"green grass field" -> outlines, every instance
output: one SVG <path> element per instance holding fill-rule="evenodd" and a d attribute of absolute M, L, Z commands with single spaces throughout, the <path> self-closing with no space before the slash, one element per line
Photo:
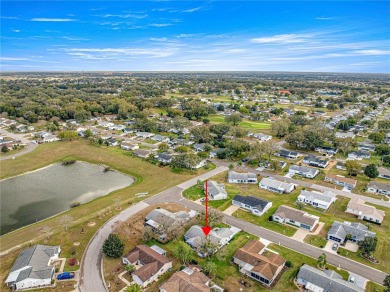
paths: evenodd
<path fill-rule="evenodd" d="M 269 130 L 271 126 L 272 125 L 268 122 L 263 122 L 251 121 L 247 119 L 244 119 L 243 121 L 239 123 L 239 126 L 249 131 Z M 215 115 L 211 115 L 207 118 L 210 120 L 210 123 L 218 124 L 219 123 L 225 123 L 225 117 L 221 115 L 219 115 L 213 114 Z"/>

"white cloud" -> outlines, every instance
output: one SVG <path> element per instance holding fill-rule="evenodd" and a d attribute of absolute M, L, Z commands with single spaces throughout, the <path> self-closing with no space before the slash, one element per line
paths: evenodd
<path fill-rule="evenodd" d="M 169 40 L 167 39 L 169 38 L 163 37 L 159 38 L 150 38 L 151 41 L 161 42 L 165 42 Z"/>
<path fill-rule="evenodd" d="M 0 57 L 0 61 L 23 61 L 30 60 L 26 58 L 22 58 L 6 57 Z"/>
<path fill-rule="evenodd" d="M 101 16 L 105 18 L 114 17 L 126 19 L 130 18 L 141 19 L 145 18 L 149 15 L 147 14 L 136 14 L 130 13 L 132 14 L 106 14 Z"/>
<path fill-rule="evenodd" d="M 67 36 L 63 36 L 62 38 L 67 40 L 74 41 L 87 41 L 90 39 L 78 37 Z"/>
<path fill-rule="evenodd" d="M 353 51 L 356 53 L 360 55 L 372 56 L 379 55 L 390 55 L 390 51 L 374 49 L 370 49 L 366 50 L 361 50 Z"/>
<path fill-rule="evenodd" d="M 255 38 L 251 39 L 251 42 L 256 43 L 275 43 L 280 44 L 297 43 L 304 42 L 308 40 L 311 36 L 312 35 L 304 34 L 280 34 L 282 35 L 278 35 L 267 37 Z"/>
<path fill-rule="evenodd" d="M 171 26 L 174 24 L 166 23 L 151 23 L 153 24 L 149 24 L 148 26 L 155 27 L 164 27 Z"/>
<path fill-rule="evenodd" d="M 202 9 L 204 7 L 196 7 L 194 8 L 188 9 L 186 10 L 181 11 L 185 13 L 190 13 L 198 11 Z"/>
<path fill-rule="evenodd" d="M 314 19 L 319 20 L 333 20 L 337 18 L 333 17 L 326 17 L 320 16 L 322 17 L 317 17 Z"/>
<path fill-rule="evenodd" d="M 169 47 L 163 48 L 79 48 L 63 49 L 70 55 L 82 57 L 87 55 L 79 54 L 81 53 L 88 54 L 88 57 L 101 58 L 126 57 L 146 56 L 144 57 L 157 58 L 167 57 L 176 53 L 177 48 Z"/>
<path fill-rule="evenodd" d="M 18 29 L 14 29 L 13 32 L 14 32 L 18 33 L 22 31 Z"/>
<path fill-rule="evenodd" d="M 65 18 L 33 18 L 29 21 L 38 22 L 70 22 L 77 21 L 77 19 Z"/>

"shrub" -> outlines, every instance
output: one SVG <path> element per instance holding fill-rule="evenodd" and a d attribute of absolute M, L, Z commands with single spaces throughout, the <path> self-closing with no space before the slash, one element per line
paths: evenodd
<path fill-rule="evenodd" d="M 286 267 L 293 267 L 293 265 L 291 261 L 289 260 L 287 260 L 285 264 Z"/>
<path fill-rule="evenodd" d="M 66 165 L 64 166 L 74 164 L 77 160 L 75 158 L 69 157 L 64 159 L 63 158 L 62 165 Z"/>
<path fill-rule="evenodd" d="M 122 256 L 124 248 L 124 244 L 116 234 L 110 234 L 108 238 L 105 241 L 103 247 L 103 252 L 106 256 L 114 258 L 118 258 L 121 256 Z"/>

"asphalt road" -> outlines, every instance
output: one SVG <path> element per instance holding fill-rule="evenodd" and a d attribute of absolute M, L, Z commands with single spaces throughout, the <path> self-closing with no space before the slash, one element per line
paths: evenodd
<path fill-rule="evenodd" d="M 220 166 L 215 169 L 178 185 L 149 198 L 126 209 L 103 225 L 91 240 L 85 252 L 81 265 L 81 278 L 79 291 L 84 292 L 95 291 L 93 292 L 107 291 L 103 282 L 103 278 L 101 272 L 102 246 L 104 241 L 112 231 L 113 224 L 118 221 L 123 221 L 152 204 L 169 202 L 176 203 L 188 208 L 199 211 L 204 210 L 203 206 L 182 197 L 182 192 L 186 189 L 196 184 L 198 180 L 204 180 L 229 169 L 225 166 Z M 228 215 L 223 214 L 225 222 L 257 236 L 276 243 L 287 248 L 291 249 L 313 258 L 318 258 L 320 254 L 326 253 L 328 263 L 359 275 L 377 283 L 382 283 L 387 274 L 360 263 L 354 261 L 325 251 L 310 245 L 295 240 L 291 238 L 245 221 Z"/>
<path fill-rule="evenodd" d="M 7 136 L 12 138 L 16 140 L 20 140 L 21 142 L 22 143 L 27 145 L 26 148 L 21 151 L 14 154 L 13 155 L 11 154 L 0 158 L 0 162 L 2 160 L 12 159 L 30 152 L 37 148 L 39 146 L 38 145 L 23 137 L 27 135 L 26 133 L 21 134 L 15 133 L 10 132 L 4 129 L 1 129 L 0 131 L 1 135 Z"/>
<path fill-rule="evenodd" d="M 83 256 L 81 263 L 81 271 L 79 291 L 84 292 L 100 292 L 107 291 L 106 286 L 103 281 L 103 276 L 101 271 L 102 251 L 102 247 L 104 242 L 112 232 L 114 223 L 120 221 L 124 221 L 133 215 L 148 207 L 151 204 L 166 202 L 164 198 L 173 196 L 174 200 L 180 199 L 182 198 L 181 194 L 183 190 L 196 184 L 199 179 L 204 180 L 227 170 L 227 167 L 222 166 L 187 181 L 177 186 L 171 188 L 134 205 L 126 209 L 106 222 L 97 232 L 90 242 Z"/>

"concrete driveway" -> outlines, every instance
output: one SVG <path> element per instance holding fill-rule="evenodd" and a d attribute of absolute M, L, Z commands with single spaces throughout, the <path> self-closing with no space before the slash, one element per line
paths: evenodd
<path fill-rule="evenodd" d="M 304 242 L 305 237 L 309 234 L 310 234 L 310 231 L 302 228 L 299 228 L 296 232 L 291 238 L 298 241 L 303 242 Z"/>
<path fill-rule="evenodd" d="M 336 242 L 329 240 L 328 239 L 327 243 L 323 249 L 324 250 L 330 253 L 337 254 L 337 250 L 333 250 L 332 247 L 335 242 L 336 244 Z"/>
<path fill-rule="evenodd" d="M 227 209 L 222 212 L 227 215 L 231 215 L 240 208 L 237 206 L 231 205 L 231 206 L 227 208 Z"/>

